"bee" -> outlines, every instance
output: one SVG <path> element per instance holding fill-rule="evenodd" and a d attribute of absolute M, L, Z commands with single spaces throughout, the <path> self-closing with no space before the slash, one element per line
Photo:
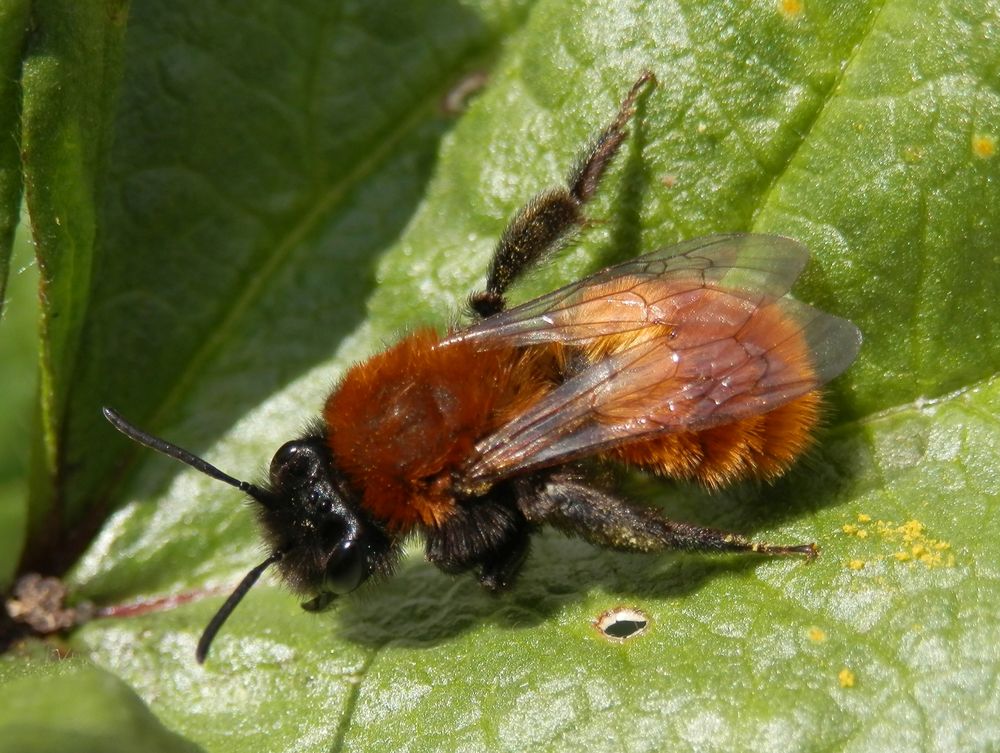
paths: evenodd
<path fill-rule="evenodd" d="M 205 628 L 195 654 L 202 663 L 218 630 L 265 570 L 274 565 L 308 611 L 319 610 L 369 580 L 390 576 L 406 539 L 416 533 L 424 539 L 426 559 L 448 574 L 474 571 L 489 592 L 508 590 L 523 566 L 533 534 L 546 525 L 605 548 L 630 552 L 677 550 L 815 556 L 815 544 L 784 546 L 755 542 L 737 534 L 669 520 L 657 510 L 626 501 L 594 480 L 593 467 L 608 460 L 715 489 L 744 478 L 775 479 L 807 449 L 821 413 L 821 387 L 852 364 L 861 341 L 855 325 L 790 298 L 787 293 L 807 262 L 808 250 L 788 237 L 749 234 L 718 235 L 692 240 L 632 259 L 511 309 L 505 301 L 508 288 L 586 223 L 584 209 L 623 142 L 639 96 L 655 80 L 649 72 L 639 78 L 564 186 L 542 192 L 514 214 L 496 246 L 484 290 L 469 297 L 473 323 L 443 333 L 419 328 L 388 349 L 347 370 L 324 404 L 321 423 L 276 450 L 265 482 L 259 485 L 236 479 L 189 452 L 136 428 L 109 407 L 105 417 L 126 436 L 238 489 L 253 499 L 269 555 L 246 575 Z"/>

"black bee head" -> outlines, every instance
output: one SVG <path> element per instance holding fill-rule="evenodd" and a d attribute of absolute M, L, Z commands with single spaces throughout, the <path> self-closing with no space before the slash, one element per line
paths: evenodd
<path fill-rule="evenodd" d="M 325 439 L 321 436 L 308 436 L 282 445 L 271 460 L 268 485 L 260 502 L 259 516 L 267 539 L 275 551 L 284 552 L 278 566 L 284 578 L 295 591 L 315 597 L 304 605 L 308 609 L 319 609 L 337 596 L 354 590 L 374 572 L 380 570 L 390 544 L 387 536 L 360 511 L 355 494 L 333 464 Z"/>
<path fill-rule="evenodd" d="M 205 474 L 239 489 L 259 503 L 258 513 L 272 553 L 247 574 L 214 616 L 202 634 L 196 652 L 196 660 L 203 663 L 213 639 L 234 609 L 267 568 L 277 563 L 285 580 L 298 592 L 312 597 L 302 606 L 312 611 L 323 608 L 339 595 L 351 592 L 373 574 L 388 572 L 399 544 L 362 514 L 355 495 L 335 468 L 321 432 L 285 444 L 276 453 L 271 463 L 268 485 L 260 486 L 234 478 L 192 453 L 133 426 L 113 409 L 103 408 L 104 415 L 117 429 L 136 442 L 183 462 Z"/>

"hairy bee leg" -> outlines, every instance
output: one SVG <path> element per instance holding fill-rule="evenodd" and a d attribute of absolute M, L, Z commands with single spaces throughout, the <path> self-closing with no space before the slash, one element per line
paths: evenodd
<path fill-rule="evenodd" d="M 522 526 L 511 532 L 507 540 L 501 545 L 484 557 L 480 567 L 479 580 L 481 585 L 488 590 L 495 593 L 505 590 L 511 587 L 529 552 L 532 527 L 525 522 Z"/>
<path fill-rule="evenodd" d="M 616 117 L 599 135 L 586 157 L 580 160 L 569 181 L 569 194 L 581 205 L 590 199 L 596 191 L 608 165 L 617 153 L 628 132 L 625 127 L 635 112 L 635 105 L 639 94 L 648 82 L 655 84 L 655 75 L 650 71 L 645 71 L 638 78 L 622 102 Z"/>
<path fill-rule="evenodd" d="M 583 206 L 594 194 L 608 166 L 615 156 L 628 133 L 626 126 L 635 111 L 635 103 L 643 87 L 656 78 L 648 70 L 638 78 L 623 101 L 615 118 L 599 135 L 570 177 L 567 186 L 549 189 L 536 196 L 515 213 L 502 234 L 494 253 L 488 274 L 486 289 L 470 296 L 470 305 L 475 313 L 484 318 L 505 309 L 505 292 L 516 279 L 558 245 L 567 234 L 584 223 Z"/>
<path fill-rule="evenodd" d="M 602 491 L 572 481 L 549 481 L 529 502 L 521 501 L 522 511 L 528 521 L 537 525 L 546 524 L 603 547 L 632 552 L 652 552 L 674 549 L 704 552 L 741 552 L 771 555 L 802 555 L 812 559 L 817 553 L 815 545 L 778 546 L 754 542 L 740 535 L 714 529 L 669 521 L 651 509 L 636 507 Z"/>
<path fill-rule="evenodd" d="M 499 496 L 459 507 L 449 518 L 425 532 L 426 544 L 425 557 L 440 569 L 450 574 L 456 574 L 478 568 L 480 582 L 490 590 L 501 590 L 510 584 L 527 553 L 528 541 L 531 528 L 518 508 Z"/>

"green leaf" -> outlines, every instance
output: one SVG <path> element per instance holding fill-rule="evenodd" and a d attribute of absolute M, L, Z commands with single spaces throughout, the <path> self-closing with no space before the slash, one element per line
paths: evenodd
<path fill-rule="evenodd" d="M 79 661 L 60 664 L 39 663 L 31 672 L 0 686 L 0 727 L 4 733 L 0 743 L 0 751 L 12 753 L 60 753 L 69 749 L 81 753 L 130 753 L 139 749 L 156 753 L 195 753 L 201 749 L 165 729 L 136 694 L 123 682 L 107 672 Z"/>
<path fill-rule="evenodd" d="M 0 457 L 0 592 L 6 593 L 16 572 L 27 527 L 27 473 L 34 406 L 37 395 L 36 374 L 38 358 L 37 328 L 38 308 L 38 269 L 31 264 L 32 252 L 28 242 L 26 227 L 21 226 L 16 237 L 12 259 L 13 273 L 7 289 L 8 296 L 0 329 L 0 392 L 4 397 L 4 409 L 0 417 L 0 446 L 6 449 Z"/>
<path fill-rule="evenodd" d="M 31 6 L 32 27 L 21 69 L 23 181 L 40 274 L 41 328 L 39 430 L 35 436 L 26 563 L 29 567 L 60 568 L 72 563 L 73 545 L 66 540 L 80 538 L 80 518 L 63 501 L 62 484 L 69 482 L 63 470 L 69 445 L 67 404 L 76 385 L 74 373 L 77 359 L 88 361 L 94 354 L 81 348 L 80 332 L 87 319 L 92 275 L 101 255 L 97 253 L 100 196 L 105 186 L 104 166 L 109 147 L 126 11 L 124 0 L 66 4 L 57 0 L 36 0 Z"/>
<path fill-rule="evenodd" d="M 58 256 L 82 278 L 52 302 L 47 321 L 61 321 L 59 332 L 48 334 L 52 355 L 45 363 L 45 466 L 48 472 L 34 481 L 28 563 L 73 562 L 120 497 L 123 476 L 137 449 L 110 437 L 100 407 L 112 404 L 134 421 L 158 430 L 190 421 L 193 433 L 180 437 L 198 449 L 271 394 L 322 361 L 364 315 L 359 304 L 374 283 L 372 266 L 380 250 L 397 238 L 420 196 L 447 121 L 440 113 L 440 98 L 468 66 L 477 66 L 519 18 L 517 5 L 484 2 L 467 7 L 425 0 L 394 20 L 421 33 L 386 28 L 384 4 L 351 5 L 314 0 L 289 8 L 262 2 L 242 8 L 237 18 L 225 10 L 207 12 L 197 3 L 136 3 L 131 9 L 123 80 L 114 98 L 112 140 L 90 212 L 99 219 L 99 233 L 84 210 L 78 227 L 68 228 L 66 244 L 85 250 Z M 226 400 L 208 399 L 208 411 L 196 407 L 195 392 L 218 381 L 218 369 L 236 369 L 224 376 Z M 39 96 L 45 104 L 66 90 L 43 76 Z M 43 136 L 63 125 L 61 121 L 37 128 Z M 49 217 L 52 210 L 42 203 L 31 211 Z M 71 332 L 65 318 L 84 317 Z"/>
<path fill-rule="evenodd" d="M 22 55 L 23 39 L 28 27 L 29 0 L 9 0 L 0 5 L 0 130 L 5 136 L 0 142 L 0 317 L 5 310 L 6 288 L 15 229 L 18 223 L 22 187 L 19 150 L 17 140 L 9 136 L 17 133 L 20 114 L 20 103 L 18 81 Z"/>
<path fill-rule="evenodd" d="M 995 66 L 1000 4 L 969 0 L 937 4 L 827 0 L 626 5 L 610 1 L 411 2 L 405 13 L 386 3 L 242 3 L 238 13 L 187 2 L 136 2 L 130 7 L 120 85 L 104 78 L 111 139 L 91 128 L 100 189 L 67 235 L 87 240 L 68 277 L 51 281 L 49 310 L 71 311 L 75 324 L 48 338 L 50 419 L 49 474 L 36 478 L 31 555 L 42 563 L 89 546 L 68 576 L 78 598 L 106 605 L 142 596 L 231 587 L 260 556 L 252 518 L 233 491 L 115 438 L 98 413 L 103 403 L 241 477 L 255 476 L 279 444 L 299 432 L 341 372 L 418 322 L 446 325 L 478 284 L 507 217 L 531 195 L 558 182 L 643 68 L 655 71 L 661 83 L 641 101 L 630 139 L 592 206 L 593 227 L 517 291 L 525 298 L 603 265 L 700 233 L 748 229 L 794 235 L 814 251 L 797 296 L 856 322 L 867 338 L 858 363 L 831 387 L 829 426 L 813 455 L 773 488 L 740 487 L 719 496 L 649 480 L 633 480 L 631 495 L 660 504 L 671 516 L 783 542 L 817 541 L 823 553 L 815 563 L 684 556 L 626 557 L 546 534 L 539 538 L 516 590 L 494 600 L 470 578 L 448 579 L 411 552 L 397 576 L 321 615 L 302 614 L 293 598 L 264 578 L 235 613 L 203 668 L 193 662 L 194 644 L 220 601 L 217 597 L 136 618 L 97 619 L 70 636 L 73 649 L 134 687 L 165 725 L 210 750 L 914 750 L 990 750 L 1000 745 L 1000 642 L 996 476 L 1000 461 L 1000 338 L 995 336 L 1000 288 L 1000 70 Z M 437 103 L 462 74 L 490 64 L 491 82 L 456 122 L 441 114 Z M 592 622 L 617 604 L 638 608 L 650 617 L 646 632 L 620 644 L 606 640 Z M 52 203 L 78 195 L 72 182 L 51 185 Z M 58 139 L 35 158 L 57 165 Z M 49 205 L 30 205 L 36 233 Z M 25 75 L 25 114 L 35 91 Z"/>

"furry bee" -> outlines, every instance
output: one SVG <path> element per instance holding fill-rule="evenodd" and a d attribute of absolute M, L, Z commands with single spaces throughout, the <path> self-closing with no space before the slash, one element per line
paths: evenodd
<path fill-rule="evenodd" d="M 861 342 L 856 326 L 787 296 L 809 254 L 798 242 L 778 236 L 739 234 L 704 237 L 635 258 L 511 309 L 504 298 L 510 285 L 585 223 L 584 209 L 622 143 L 638 97 L 655 79 L 647 72 L 636 81 L 611 122 L 599 135 L 565 185 L 539 194 L 514 215 L 497 244 L 484 291 L 471 295 L 472 324 L 443 333 L 422 328 L 348 371 L 327 399 L 317 428 L 281 446 L 272 459 L 267 482 L 257 485 L 231 477 L 195 455 L 135 427 L 109 407 L 103 413 L 115 427 L 134 440 L 243 491 L 253 499 L 270 555 L 247 574 L 205 629 L 195 655 L 203 663 L 215 634 L 261 574 L 274 564 L 292 590 L 308 598 L 302 607 L 315 611 L 372 578 L 392 573 L 405 539 L 415 532 L 424 537 L 427 559 L 448 574 L 474 570 L 486 590 L 509 589 L 526 558 L 532 533 L 547 525 L 606 548 L 636 552 L 681 550 L 815 556 L 814 544 L 782 546 L 754 542 L 736 534 L 670 521 L 655 510 L 627 502 L 589 479 L 586 460 L 612 461 L 716 488 L 743 478 L 773 479 L 787 470 L 809 445 L 821 411 L 821 387 L 852 364 Z"/>

